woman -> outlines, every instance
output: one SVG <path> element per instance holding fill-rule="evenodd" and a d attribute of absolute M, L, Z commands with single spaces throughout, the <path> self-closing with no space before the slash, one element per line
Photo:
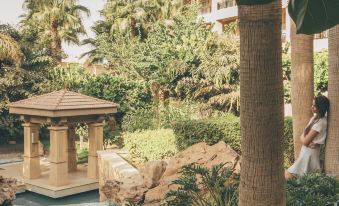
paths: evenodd
<path fill-rule="evenodd" d="M 320 145 L 324 144 L 325 142 L 327 131 L 327 120 L 325 115 L 329 108 L 329 101 L 327 97 L 321 95 L 314 98 L 311 109 L 314 115 L 309 122 L 300 138 L 302 145 L 300 153 L 298 158 L 292 166 L 285 171 L 285 178 L 287 179 L 291 178 L 295 174 L 301 175 L 306 173 L 315 172 L 320 170 L 320 158 L 319 160 L 320 152 Z"/>

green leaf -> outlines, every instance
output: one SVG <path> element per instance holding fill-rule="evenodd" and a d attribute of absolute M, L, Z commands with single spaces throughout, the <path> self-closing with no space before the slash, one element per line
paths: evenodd
<path fill-rule="evenodd" d="M 339 23 L 339 0 L 289 0 L 288 10 L 289 14 L 295 23 L 297 29 L 297 33 L 308 34 L 312 34 L 319 33 L 328 29 L 334 26 Z"/>
<path fill-rule="evenodd" d="M 237 0 L 237 5 L 256 5 L 267 4 L 273 2 L 273 0 Z"/>

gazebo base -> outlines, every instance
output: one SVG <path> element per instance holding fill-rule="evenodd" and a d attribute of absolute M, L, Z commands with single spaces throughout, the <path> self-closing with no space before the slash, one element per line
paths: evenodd
<path fill-rule="evenodd" d="M 87 178 L 87 167 L 83 165 L 78 165 L 77 171 L 68 174 L 69 184 L 64 186 L 56 187 L 49 185 L 49 166 L 47 162 L 41 163 L 42 170 L 41 175 L 38 179 L 35 179 L 23 181 L 22 172 L 23 163 L 21 161 L 20 163 L 0 165 L 0 176 L 15 178 L 20 182 L 21 182 L 19 186 L 22 193 L 23 189 L 46 196 L 53 198 L 58 198 L 72 195 L 98 189 L 98 180 L 90 179 Z"/>

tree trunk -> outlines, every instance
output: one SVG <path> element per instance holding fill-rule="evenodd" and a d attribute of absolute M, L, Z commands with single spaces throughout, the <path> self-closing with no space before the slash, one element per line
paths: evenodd
<path fill-rule="evenodd" d="M 330 106 L 328 118 L 328 129 L 326 145 L 325 150 L 325 171 L 327 174 L 335 176 L 339 179 L 339 119 L 338 121 L 339 113 L 338 103 L 339 101 L 339 48 L 339 24 L 329 30 L 329 43 L 328 41 L 329 49 L 329 58 L 328 91 L 328 95 L 330 102 Z"/>
<path fill-rule="evenodd" d="M 293 128 L 294 150 L 294 155 L 296 160 L 299 155 L 301 144 L 300 137 L 303 132 L 305 127 L 309 121 L 312 116 L 311 106 L 314 96 L 314 80 L 313 57 L 313 35 L 296 34 L 296 27 L 293 21 L 291 21 L 291 98 L 292 106 Z"/>
<path fill-rule="evenodd" d="M 281 59 L 282 58 L 281 27 L 281 0 L 276 0 L 271 3 L 262 5 L 246 6 L 239 6 L 240 44 L 240 105 L 241 134 L 242 138 L 241 147 L 242 153 L 239 206 L 266 206 L 270 205 L 279 206 L 285 206 L 285 181 L 283 173 L 283 166 L 282 143 L 284 119 L 283 103 L 283 83 Z"/>
<path fill-rule="evenodd" d="M 58 22 L 56 21 L 52 21 L 51 28 L 51 55 L 54 60 L 58 63 L 61 63 L 62 59 L 61 54 L 61 48 L 62 50 L 61 44 L 61 40 L 58 33 Z"/>

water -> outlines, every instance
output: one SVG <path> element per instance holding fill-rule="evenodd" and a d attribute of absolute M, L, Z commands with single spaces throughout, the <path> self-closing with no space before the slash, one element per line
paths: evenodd
<path fill-rule="evenodd" d="M 83 203 L 88 203 L 88 205 L 99 205 L 99 194 L 98 190 L 94 190 L 87 192 L 83 193 L 65 197 L 56 199 L 48 197 L 34 193 L 28 191 L 20 194 L 17 194 L 16 197 L 15 201 L 13 203 L 14 206 L 42 206 L 61 205 L 82 204 L 87 205 Z"/>

